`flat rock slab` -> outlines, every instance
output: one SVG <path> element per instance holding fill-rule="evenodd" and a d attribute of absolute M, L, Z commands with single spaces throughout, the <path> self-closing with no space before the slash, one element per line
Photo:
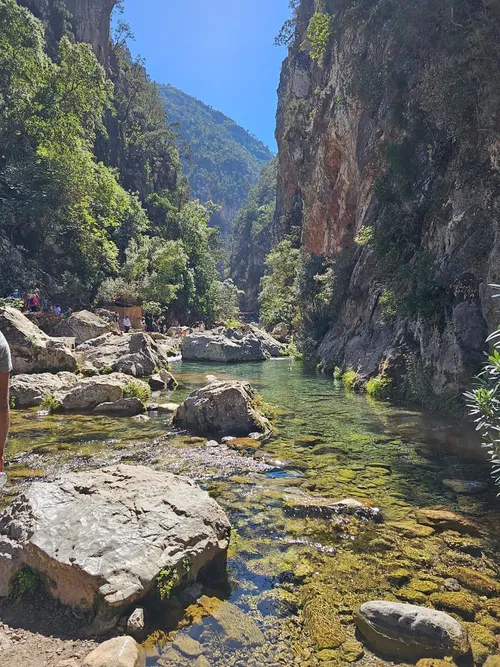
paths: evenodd
<path fill-rule="evenodd" d="M 114 638 L 101 644 L 86 657 L 83 662 L 83 667 L 146 667 L 146 661 L 145 652 L 133 638 L 127 636 Z"/>
<path fill-rule="evenodd" d="M 114 402 L 110 402 L 102 403 L 95 408 L 93 412 L 97 414 L 107 415 L 116 417 L 135 416 L 140 415 L 145 412 L 145 407 L 142 401 L 137 398 L 123 398 Z"/>
<path fill-rule="evenodd" d="M 355 619 L 358 629 L 371 646 L 384 655 L 413 661 L 422 658 L 442 658 L 448 656 L 459 658 L 469 655 L 470 649 L 467 633 L 460 623 L 444 612 L 408 604 L 385 601 L 374 601 L 363 604 L 355 613 Z"/>
<path fill-rule="evenodd" d="M 193 582 L 202 567 L 218 557 L 224 562 L 230 531 L 229 521 L 220 506 L 193 482 L 166 472 L 158 472 L 142 466 L 119 465 L 101 470 L 66 474 L 54 482 L 34 483 L 12 503 L 0 519 L 0 596 L 8 596 L 16 571 L 27 565 L 39 573 L 49 593 L 64 604 L 88 613 L 98 606 L 101 617 L 116 619 L 128 608 L 155 588 L 157 576 L 165 571 L 176 585 Z"/>

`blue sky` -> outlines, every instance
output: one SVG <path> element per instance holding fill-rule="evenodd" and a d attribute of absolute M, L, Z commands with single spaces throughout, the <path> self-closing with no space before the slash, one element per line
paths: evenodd
<path fill-rule="evenodd" d="M 287 0 L 125 0 L 123 19 L 129 23 L 135 36 L 135 41 L 130 43 L 132 53 L 146 58 L 148 71 L 153 79 L 161 83 L 169 83 L 221 111 L 258 137 L 274 151 L 276 147 L 274 139 L 276 98 L 281 63 L 286 54 L 286 49 L 272 45 L 274 38 L 289 13 Z"/>

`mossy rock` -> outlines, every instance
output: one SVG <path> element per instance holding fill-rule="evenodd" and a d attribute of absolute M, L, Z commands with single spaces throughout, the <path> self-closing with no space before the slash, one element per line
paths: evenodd
<path fill-rule="evenodd" d="M 500 667 L 500 655 L 492 655 L 494 656 L 489 656 L 484 664 L 484 667 Z"/>
<path fill-rule="evenodd" d="M 355 662 L 361 658 L 364 654 L 364 649 L 361 643 L 356 641 L 348 641 L 343 644 L 340 650 L 340 657 L 344 663 L 351 663 Z"/>
<path fill-rule="evenodd" d="M 387 575 L 387 578 L 390 584 L 394 586 L 400 586 L 407 583 L 410 579 L 410 572 L 406 569 L 402 568 L 398 568 L 392 572 Z"/>
<path fill-rule="evenodd" d="M 477 612 L 481 609 L 481 605 L 479 601 L 476 597 L 464 592 L 446 592 L 442 593 L 435 593 L 430 596 L 430 602 L 438 609 L 454 613 L 466 620 L 473 620 Z"/>
<path fill-rule="evenodd" d="M 303 612 L 305 629 L 313 641 L 318 650 L 333 649 L 339 648 L 346 640 L 345 632 L 341 626 L 337 612 L 333 605 L 323 597 L 318 595 L 308 600 L 304 606 Z"/>
<path fill-rule="evenodd" d="M 449 667 L 455 664 L 445 660 L 429 658 L 425 658 L 418 661 L 415 667 Z"/>
<path fill-rule="evenodd" d="M 337 470 L 337 472 L 338 476 L 342 479 L 349 480 L 354 480 L 357 478 L 358 474 L 357 472 L 351 469 L 344 469 L 346 468 Z"/>
<path fill-rule="evenodd" d="M 295 438 L 295 444 L 299 446 L 307 446 L 307 447 L 316 445 L 322 442 L 322 437 L 313 435 L 303 435 Z"/>
<path fill-rule="evenodd" d="M 389 551 L 394 548 L 393 544 L 387 540 L 381 537 L 372 539 L 368 543 L 368 551 L 372 552 L 376 552 L 383 553 Z"/>
<path fill-rule="evenodd" d="M 428 595 L 439 591 L 439 586 L 435 582 L 427 580 L 419 579 L 413 579 L 409 585 L 410 588 L 423 594 Z"/>
<path fill-rule="evenodd" d="M 478 623 L 486 628 L 494 634 L 500 634 L 500 620 L 495 618 L 486 611 L 482 610 L 477 614 L 475 618 L 475 622 Z"/>
<path fill-rule="evenodd" d="M 482 555 L 482 545 L 479 539 L 468 536 L 462 535 L 458 533 L 450 531 L 446 531 L 441 535 L 448 547 L 456 551 L 469 554 L 476 557 Z"/>
<path fill-rule="evenodd" d="M 488 597 L 500 596 L 500 583 L 494 579 L 480 572 L 467 568 L 458 566 L 447 569 L 447 576 L 454 578 L 463 586 L 475 592 L 480 595 L 484 595 Z"/>
<path fill-rule="evenodd" d="M 246 437 L 248 438 L 236 438 L 228 442 L 228 446 L 233 449 L 240 451 L 253 450 L 257 450 L 261 448 L 262 444 L 261 442 L 252 438 Z"/>
<path fill-rule="evenodd" d="M 496 651 L 497 647 L 497 641 L 495 635 L 489 630 L 482 625 L 476 623 L 466 622 L 462 624 L 467 630 L 470 641 L 477 641 L 489 650 L 490 653 Z"/>
<path fill-rule="evenodd" d="M 466 534 L 474 536 L 479 536 L 480 532 L 478 528 L 475 524 L 464 517 L 448 510 L 431 509 L 421 509 L 416 514 L 417 522 L 422 525 L 426 525 L 431 527 L 438 531 L 454 531 L 462 534 Z"/>
<path fill-rule="evenodd" d="M 392 470 L 385 468 L 387 467 L 379 467 L 374 465 L 370 465 L 366 467 L 368 468 L 367 473 L 370 475 L 385 476 L 390 475 L 391 471 Z"/>
<path fill-rule="evenodd" d="M 493 598 L 495 599 L 491 599 L 486 602 L 485 606 L 489 613 L 494 617 L 498 619 L 500 619 L 500 598 Z"/>
<path fill-rule="evenodd" d="M 391 522 L 386 525 L 394 529 L 401 534 L 405 537 L 412 538 L 424 538 L 429 537 L 435 532 L 432 527 L 408 521 L 404 521 L 400 522 Z"/>
<path fill-rule="evenodd" d="M 426 595 L 411 588 L 407 586 L 402 588 L 396 592 L 396 596 L 402 600 L 409 603 L 417 605 L 424 604 L 427 600 Z"/>

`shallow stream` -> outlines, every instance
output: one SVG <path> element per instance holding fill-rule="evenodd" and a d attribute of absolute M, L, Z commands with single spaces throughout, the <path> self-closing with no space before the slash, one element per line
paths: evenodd
<path fill-rule="evenodd" d="M 221 667 L 263 665 L 380 665 L 393 664 L 369 651 L 357 638 L 351 613 L 362 602 L 378 599 L 399 600 L 446 609 L 450 578 L 462 594 L 447 610 L 462 620 L 470 632 L 476 665 L 497 651 L 500 609 L 488 600 L 500 598 L 500 592 L 475 590 L 467 581 L 467 570 L 479 570 L 495 581 L 498 571 L 497 542 L 500 508 L 493 489 L 481 490 L 489 473 L 475 434 L 412 409 L 404 409 L 346 392 L 335 380 L 306 372 L 300 362 L 287 359 L 258 364 L 228 365 L 180 363 L 173 370 L 181 385 L 162 399 L 179 402 L 195 388 L 207 384 L 207 376 L 249 380 L 265 401 L 277 407 L 276 434 L 266 444 L 239 443 L 240 449 L 206 447 L 205 442 L 172 433 L 168 416 L 153 416 L 149 422 L 86 416 L 41 416 L 36 411 L 14 412 L 7 458 L 10 483 L 4 502 L 33 479 L 52 476 L 64 470 L 96 467 L 119 462 L 134 462 L 182 473 L 197 479 L 227 511 L 234 529 L 230 551 L 227 588 L 203 591 L 205 597 L 174 596 L 168 615 L 154 620 L 158 630 L 147 640 L 148 667 L 189 665 Z M 355 516 L 336 516 L 311 507 L 319 496 L 335 501 L 350 498 L 381 509 L 382 523 Z M 430 527 L 419 512 L 422 508 L 445 509 L 459 514 L 456 525 Z M 477 482 L 474 494 L 459 492 L 472 490 L 467 481 Z"/>

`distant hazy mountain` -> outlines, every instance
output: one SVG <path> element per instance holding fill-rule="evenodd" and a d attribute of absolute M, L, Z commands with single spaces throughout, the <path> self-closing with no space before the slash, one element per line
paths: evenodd
<path fill-rule="evenodd" d="M 234 217 L 247 198 L 250 188 L 257 183 L 260 171 L 273 157 L 271 151 L 260 141 L 219 111 L 213 109 L 202 102 L 169 85 L 159 85 L 165 100 L 165 106 L 170 122 L 180 122 L 180 135 L 191 147 L 191 155 L 184 159 L 185 172 L 189 180 L 193 195 L 203 202 L 210 200 L 222 206 L 222 210 L 213 217 L 212 224 L 219 226 L 225 238 L 229 235 Z"/>

